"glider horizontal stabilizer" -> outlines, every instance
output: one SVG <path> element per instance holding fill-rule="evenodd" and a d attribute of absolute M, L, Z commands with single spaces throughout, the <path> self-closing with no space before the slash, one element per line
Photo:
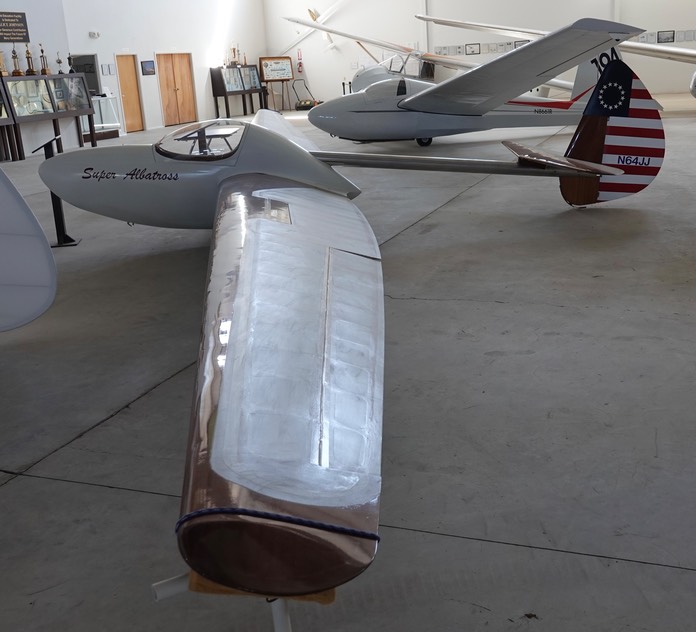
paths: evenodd
<path fill-rule="evenodd" d="M 521 144 L 511 141 L 503 141 L 502 144 L 508 148 L 511 152 L 517 156 L 520 164 L 525 164 L 540 165 L 549 168 L 562 168 L 595 175 L 621 175 L 623 170 L 616 168 L 581 160 L 577 160 L 558 155 L 539 148 L 530 148 Z"/>

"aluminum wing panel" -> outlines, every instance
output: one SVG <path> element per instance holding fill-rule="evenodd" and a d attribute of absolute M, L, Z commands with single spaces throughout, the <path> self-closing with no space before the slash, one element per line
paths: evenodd
<path fill-rule="evenodd" d="M 360 211 L 351 203 L 341 197 L 312 189 L 303 189 L 288 188 L 284 189 L 258 190 L 253 195 L 260 197 L 268 197 L 290 205 L 292 214 L 292 225 L 297 236 L 305 240 L 327 245 L 334 249 L 343 250 L 367 257 L 380 259 L 379 247 L 371 227 Z"/>
<path fill-rule="evenodd" d="M 376 374 L 381 363 L 376 339 L 381 331 L 381 315 L 376 309 L 382 295 L 380 262 L 304 239 L 285 224 L 258 219 L 248 222 L 239 272 L 237 293 L 232 309 L 228 349 L 224 362 L 217 417 L 211 452 L 211 466 L 217 475 L 274 498 L 312 505 L 335 506 L 359 505 L 378 500 L 379 491 L 379 449 L 381 441 L 381 377 Z"/>
<path fill-rule="evenodd" d="M 360 211 L 345 198 L 320 191 L 301 189 L 268 189 L 245 195 L 223 190 L 214 233 L 189 454 L 178 537 L 183 557 L 197 573 L 226 586 L 268 595 L 308 594 L 342 584 L 367 568 L 376 552 L 380 477 L 384 319 L 381 266 L 376 240 Z"/>

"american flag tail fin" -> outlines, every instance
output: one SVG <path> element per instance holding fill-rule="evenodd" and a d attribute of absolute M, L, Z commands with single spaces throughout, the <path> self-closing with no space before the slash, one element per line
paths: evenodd
<path fill-rule="evenodd" d="M 659 105 L 652 97 L 643 83 L 622 60 L 613 60 L 607 64 L 586 107 L 581 120 L 566 152 L 565 157 L 601 164 L 622 169 L 622 175 L 603 175 L 593 179 L 571 177 L 560 177 L 560 186 L 563 197 L 570 205 L 579 206 L 617 199 L 639 192 L 650 184 L 661 168 L 665 151 L 665 139 Z"/>

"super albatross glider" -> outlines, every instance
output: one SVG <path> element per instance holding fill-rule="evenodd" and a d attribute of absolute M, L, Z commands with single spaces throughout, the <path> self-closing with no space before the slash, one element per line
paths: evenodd
<path fill-rule="evenodd" d="M 572 204 L 587 204 L 628 195 L 645 187 L 658 172 L 665 143 L 655 102 L 626 65 L 619 61 L 608 64 L 565 157 L 509 143 L 518 161 L 436 159 L 318 151 L 276 113 L 261 110 L 251 124 L 224 120 L 200 123 L 176 131 L 153 146 L 127 146 L 80 150 L 53 158 L 40 165 L 40 176 L 51 190 L 76 206 L 123 221 L 168 227 L 211 228 L 213 233 L 187 464 L 177 536 L 181 554 L 194 571 L 218 584 L 262 595 L 286 596 L 315 593 L 345 583 L 367 568 L 376 553 L 379 507 L 384 336 L 383 289 L 379 248 L 371 228 L 352 200 L 360 191 L 330 165 L 447 170 L 560 177 L 562 194 Z"/>

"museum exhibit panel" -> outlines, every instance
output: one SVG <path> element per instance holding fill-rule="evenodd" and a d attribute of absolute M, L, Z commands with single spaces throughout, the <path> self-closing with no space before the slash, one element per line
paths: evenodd
<path fill-rule="evenodd" d="M 80 116 L 87 116 L 91 144 L 95 147 L 93 116 L 94 112 L 83 74 L 75 73 L 71 74 L 40 76 L 16 76 L 2 77 L 2 82 L 7 94 L 12 116 L 15 122 L 15 134 L 18 159 L 24 159 L 25 151 L 22 136 L 22 127 L 38 121 L 51 120 L 60 152 L 63 148 L 59 120 L 68 117 L 74 118 L 77 126 L 77 138 L 79 146 L 85 146 L 80 125 Z"/>
<path fill-rule="evenodd" d="M 218 98 L 224 99 L 226 117 L 230 117 L 229 96 L 240 96 L 242 101 L 243 114 L 254 113 L 253 95 L 257 94 L 259 101 L 258 109 L 267 107 L 267 91 L 262 87 L 257 66 L 250 64 L 210 68 L 211 86 L 214 99 L 216 117 L 220 116 Z M 247 95 L 249 99 L 249 106 L 247 106 Z"/>

